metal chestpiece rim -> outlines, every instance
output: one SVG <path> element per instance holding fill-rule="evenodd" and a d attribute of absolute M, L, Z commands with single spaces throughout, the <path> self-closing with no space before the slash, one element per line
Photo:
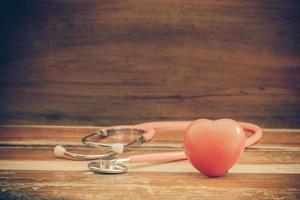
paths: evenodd
<path fill-rule="evenodd" d="M 116 174 L 125 173 L 129 170 L 128 169 L 125 165 L 118 163 L 117 164 L 117 160 L 113 158 L 114 159 L 109 158 L 107 159 L 101 159 L 101 160 L 88 163 L 88 167 L 91 171 L 99 173 L 110 174 Z"/>

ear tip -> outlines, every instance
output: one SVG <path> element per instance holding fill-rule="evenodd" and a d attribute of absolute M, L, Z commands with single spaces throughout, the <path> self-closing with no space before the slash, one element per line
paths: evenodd
<path fill-rule="evenodd" d="M 116 144 L 112 144 L 111 149 L 112 147 L 112 151 L 114 151 L 116 153 L 123 153 L 124 149 L 124 144 L 120 143 L 114 143 Z"/>
<path fill-rule="evenodd" d="M 65 149 L 65 148 L 59 145 L 57 145 L 56 147 L 55 145 L 54 152 L 55 156 L 59 157 L 63 157 L 66 150 Z"/>

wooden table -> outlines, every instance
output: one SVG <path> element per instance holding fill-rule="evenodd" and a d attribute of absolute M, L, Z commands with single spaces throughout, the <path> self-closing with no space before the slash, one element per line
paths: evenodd
<path fill-rule="evenodd" d="M 95 174 L 87 170 L 87 162 L 66 160 L 53 157 L 53 147 L 58 144 L 65 144 L 73 151 L 94 153 L 98 150 L 85 147 L 80 143 L 80 138 L 91 131 L 99 129 L 96 127 L 46 126 L 0 126 L 0 186 L 1 190 L 0 199 L 137 199 L 300 199 L 300 130 L 282 129 L 265 129 L 263 138 L 260 143 L 245 151 L 244 155 L 228 174 L 217 178 L 208 178 L 196 172 L 188 161 L 152 165 L 148 164 L 129 165 L 129 173 L 118 175 L 107 175 Z M 145 144 L 140 148 L 135 148 L 123 155 L 153 152 L 176 151 L 182 149 L 182 133 L 168 130 L 160 130 L 155 138 L 151 143 Z"/>

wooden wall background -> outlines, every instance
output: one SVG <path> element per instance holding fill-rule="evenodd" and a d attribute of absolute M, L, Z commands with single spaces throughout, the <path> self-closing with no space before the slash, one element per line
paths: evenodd
<path fill-rule="evenodd" d="M 220 118 L 227 117 L 254 122 L 265 127 L 300 127 L 300 4 L 298 0 L 260 0 L 246 1 L 228 0 L 224 1 L 210 0 L 195 1 L 189 0 L 37 0 L 16 1 L 1 1 L 0 63 L 1 67 L 0 84 L 1 89 L 0 112 L 1 124 L 53 124 L 102 125 L 159 120 L 185 120 L 199 118 Z"/>

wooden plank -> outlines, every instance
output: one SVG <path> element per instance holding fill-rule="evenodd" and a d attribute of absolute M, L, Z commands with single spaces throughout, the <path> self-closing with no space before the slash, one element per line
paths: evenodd
<path fill-rule="evenodd" d="M 10 145 L 14 144 L 21 145 L 54 145 L 58 144 L 75 145 L 81 145 L 80 139 L 85 135 L 96 130 L 100 130 L 100 127 L 87 127 L 49 126 L 0 126 L 0 145 Z M 257 146 L 267 146 L 271 144 L 276 146 L 283 145 L 295 146 L 300 144 L 300 138 L 299 129 L 263 129 L 264 134 L 262 139 Z M 174 144 L 180 147 L 180 143 L 182 142 L 182 130 L 176 130 L 160 129 L 162 130 L 157 130 L 157 134 L 151 143 L 143 145 L 146 146 L 157 145 L 159 148 L 159 142 L 161 148 L 165 144 Z M 105 142 L 110 142 L 117 139 L 112 137 L 102 140 Z M 125 141 L 132 138 L 124 137 Z"/>
<path fill-rule="evenodd" d="M 299 196 L 299 180 L 300 176 L 293 174 L 232 174 L 215 179 L 202 176 L 192 173 L 174 173 L 146 172 L 142 175 L 139 173 L 130 173 L 117 176 L 95 175 L 90 173 L 50 171 L 0 171 L 0 177 L 1 197 L 8 199 L 20 199 L 28 197 L 30 199 L 58 199 L 62 198 L 69 199 L 114 199 L 118 198 L 125 199 L 152 199 L 156 198 L 189 199 L 226 199 L 230 198 L 243 199 L 297 199 Z"/>
<path fill-rule="evenodd" d="M 254 151 L 248 150 L 244 152 L 238 163 L 241 164 L 300 164 L 300 148 L 296 151 L 267 151 L 269 150 Z M 27 160 L 34 161 L 43 160 L 41 161 L 49 160 L 61 160 L 56 158 L 53 153 L 53 147 L 0 147 L 0 161 L 3 160 L 25 161 Z M 118 157 L 126 157 L 131 155 L 140 154 L 153 153 L 175 151 L 180 151 L 183 149 L 171 149 L 166 147 L 164 148 L 145 148 L 136 148 L 128 152 L 126 152 Z M 102 151 L 100 149 L 92 148 L 69 147 L 68 150 L 74 152 L 90 154 L 97 154 Z"/>
<path fill-rule="evenodd" d="M 240 1 L 195 0 L 171 1 L 146 0 L 142 1 L 131 0 L 115 1 L 80 0 L 38 1 L 30 0 L 25 3 L 7 2 L 0 4 L 2 28 L 0 52 L 0 88 L 1 92 L 0 105 L 0 124 L 63 124 L 104 125 L 159 120 L 188 120 L 200 118 L 221 118 L 226 117 L 255 122 L 264 127 L 300 127 L 300 101 L 299 88 L 300 73 L 299 40 L 299 17 L 300 3 L 295 0 L 274 0 L 271 4 L 268 0 Z"/>
<path fill-rule="evenodd" d="M 0 160 L 0 170 L 26 170 L 33 171 L 31 170 L 54 171 L 87 171 L 89 170 L 87 166 L 88 161 L 81 161 L 59 160 L 43 161 L 25 160 L 21 160 L 17 161 L 13 160 Z M 292 174 L 300 174 L 300 164 L 235 164 L 229 171 L 229 173 L 253 173 L 257 174 L 262 173 L 267 174 L 265 173 Z M 141 163 L 127 164 L 129 172 L 142 172 L 140 173 L 149 172 L 161 172 L 184 173 L 198 173 L 198 171 L 191 165 L 189 161 L 179 161 L 172 163 Z"/>

